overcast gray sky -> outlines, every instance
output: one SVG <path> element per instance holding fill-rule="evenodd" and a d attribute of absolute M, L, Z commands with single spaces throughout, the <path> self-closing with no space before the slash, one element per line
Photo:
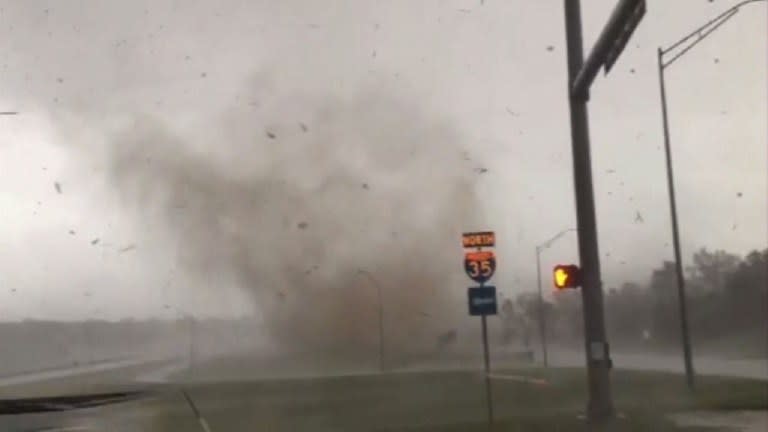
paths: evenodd
<path fill-rule="evenodd" d="M 575 223 L 571 171 L 562 0 L 477 0 L 321 1 L 0 1 L 0 111 L 17 110 L 20 115 L 0 118 L 0 317 L 111 317 L 168 314 L 163 305 L 197 313 L 240 314 L 250 310 L 239 289 L 225 275 L 217 290 L 186 296 L 184 290 L 194 277 L 178 265 L 177 241 L 152 208 L 143 213 L 120 198 L 108 176 L 113 133 L 133 127 L 137 114 L 158 119 L 192 144 L 179 152 L 194 151 L 242 168 L 238 161 L 265 146 L 281 145 L 269 137 L 233 153 L 218 152 L 216 138 L 258 122 L 265 131 L 280 130 L 300 118 L 231 117 L 240 121 L 228 124 L 217 120 L 230 111 L 329 98 L 348 100 L 384 94 L 452 127 L 470 161 L 460 178 L 470 178 L 481 203 L 465 229 L 492 229 L 498 233 L 499 270 L 493 281 L 505 293 L 535 289 L 535 245 Z M 767 245 L 767 35 L 765 3 L 747 7 L 668 71 L 668 92 L 683 251 L 686 260 L 697 247 L 720 248 L 741 254 Z M 610 76 L 597 78 L 590 103 L 591 141 L 603 276 L 607 288 L 629 280 L 646 283 L 653 267 L 672 256 L 655 49 L 672 42 L 736 2 L 720 0 L 649 0 L 647 14 Z M 582 1 L 586 46 L 591 46 L 616 1 L 586 0 Z M 416 182 L 431 173 L 437 185 L 452 174 L 443 166 L 440 143 L 432 142 L 421 166 L 404 171 Z M 555 262 L 576 260 L 576 236 L 570 233 L 542 256 L 546 274 Z M 439 256 L 455 256 L 459 284 L 443 288 L 464 297 L 458 228 L 454 248 Z M 380 168 L 370 188 L 397 177 L 398 167 Z M 282 112 L 303 112 L 295 106 Z"/>

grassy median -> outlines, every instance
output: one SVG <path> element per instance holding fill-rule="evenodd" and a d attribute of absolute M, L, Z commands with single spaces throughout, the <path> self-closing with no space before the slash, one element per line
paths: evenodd
<path fill-rule="evenodd" d="M 267 430 L 315 431 L 354 430 L 437 432 L 487 430 L 484 379 L 481 373 L 452 371 L 448 372 L 414 372 L 306 379 L 285 379 L 199 384 L 190 386 L 189 391 L 213 429 L 230 430 L 247 430 L 247 425 L 260 425 Z M 693 392 L 687 390 L 683 376 L 669 373 L 616 370 L 612 373 L 615 408 L 620 415 L 606 430 L 634 431 L 709 430 L 713 429 L 677 428 L 666 416 L 671 413 L 694 410 L 768 409 L 768 383 L 757 380 L 699 376 L 697 389 Z M 497 431 L 546 431 L 597 430 L 584 421 L 582 415 L 586 402 L 585 370 L 577 368 L 547 369 L 528 368 L 496 371 L 492 382 Z"/>

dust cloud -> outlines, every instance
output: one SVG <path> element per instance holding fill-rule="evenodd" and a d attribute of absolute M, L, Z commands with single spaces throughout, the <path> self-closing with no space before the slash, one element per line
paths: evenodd
<path fill-rule="evenodd" d="M 427 110 L 416 101 L 372 89 L 344 99 L 323 94 L 262 98 L 255 102 L 234 102 L 216 116 L 205 118 L 207 133 L 193 134 L 148 115 L 141 115 L 109 139 L 109 181 L 135 213 L 160 212 L 165 230 L 178 242 L 180 263 L 186 271 L 201 278 L 210 273 L 224 274 L 251 300 L 254 313 L 263 317 L 269 335 L 285 347 L 308 349 L 376 350 L 380 294 L 388 350 L 403 350 L 434 337 L 447 326 L 439 318 L 466 306 L 460 286 L 460 232 L 481 226 L 482 219 L 475 195 L 473 164 L 465 142 L 448 119 Z M 211 283 L 206 289 L 214 291 L 221 288 Z"/>

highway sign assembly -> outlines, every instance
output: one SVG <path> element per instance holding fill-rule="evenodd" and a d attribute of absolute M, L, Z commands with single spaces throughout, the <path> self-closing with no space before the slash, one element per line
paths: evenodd
<path fill-rule="evenodd" d="M 497 315 L 496 287 L 483 285 L 492 277 L 496 269 L 496 259 L 493 251 L 482 251 L 484 247 L 489 248 L 495 246 L 495 233 L 491 231 L 482 231 L 480 232 L 469 232 L 462 235 L 462 246 L 473 251 L 465 251 L 464 264 L 465 271 L 468 277 L 479 284 L 479 287 L 469 287 L 468 294 L 469 315 L 481 317 L 484 360 L 486 397 L 488 411 L 488 424 L 491 429 L 493 422 L 493 408 L 490 377 L 490 360 L 488 343 L 486 315 Z"/>

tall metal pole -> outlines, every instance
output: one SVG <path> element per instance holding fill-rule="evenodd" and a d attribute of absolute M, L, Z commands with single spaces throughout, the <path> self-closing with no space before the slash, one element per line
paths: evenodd
<path fill-rule="evenodd" d="M 383 313 L 382 294 L 380 285 L 377 283 L 375 283 L 377 289 L 378 305 L 378 316 L 379 338 L 379 364 L 380 372 L 384 372 L 385 368 L 384 359 L 384 320 Z"/>
<path fill-rule="evenodd" d="M 544 314 L 544 308 L 541 277 L 540 261 L 541 247 L 536 247 L 537 271 L 538 295 L 538 315 L 540 335 L 540 339 L 542 352 L 543 364 L 545 368 L 548 367 L 548 359 L 546 330 L 546 326 Z"/>
<path fill-rule="evenodd" d="M 487 415 L 489 430 L 493 428 L 494 416 L 492 394 L 490 376 L 490 361 L 488 341 L 487 330 L 487 323 L 486 316 L 484 313 L 481 318 L 482 326 L 482 334 L 484 355 L 485 387 L 486 389 Z"/>
<path fill-rule="evenodd" d="M 682 267 L 677 216 L 672 159 L 670 141 L 664 73 L 663 52 L 660 47 L 657 52 L 659 80 L 662 109 L 663 129 L 666 160 L 667 181 L 672 225 L 673 243 L 677 284 L 679 310 L 684 363 L 687 384 L 690 390 L 694 388 L 694 374 L 688 323 L 685 289 L 685 282 Z"/>
<path fill-rule="evenodd" d="M 588 92 L 576 95 L 572 94 L 571 87 L 584 62 L 583 54 L 580 0 L 564 0 L 568 66 L 568 92 L 570 109 L 573 167 L 578 235 L 579 251 L 582 275 L 582 288 L 583 314 L 585 330 L 585 343 L 589 396 L 587 414 L 590 421 L 601 422 L 614 416 L 610 382 L 610 359 L 604 323 L 603 298 L 599 259 L 591 167 L 587 104 Z"/>
<path fill-rule="evenodd" d="M 384 319 L 383 312 L 382 293 L 381 286 L 375 278 L 369 271 L 362 269 L 358 269 L 358 273 L 363 275 L 373 284 L 376 289 L 377 294 L 378 312 L 378 322 L 379 344 L 379 366 L 380 372 L 384 372 L 385 368 L 384 355 L 385 357 L 384 348 Z"/>

